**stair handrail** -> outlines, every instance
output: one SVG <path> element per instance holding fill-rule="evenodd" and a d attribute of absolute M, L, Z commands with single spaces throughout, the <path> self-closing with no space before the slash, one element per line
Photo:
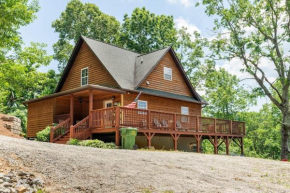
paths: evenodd
<path fill-rule="evenodd" d="M 70 124 L 70 118 L 68 118 L 57 125 L 55 126 L 51 126 L 50 133 L 50 142 L 54 142 L 69 132 Z M 63 128 L 65 130 L 61 131 L 63 130 L 59 130 Z"/>
<path fill-rule="evenodd" d="M 70 128 L 70 139 L 73 139 L 77 136 L 75 136 L 76 134 L 80 135 L 84 132 L 86 132 L 89 128 L 90 130 L 89 124 L 89 120 L 91 115 L 89 115 L 75 125 L 71 125 Z M 84 129 L 81 129 L 84 131 L 81 131 L 78 127 L 82 125 L 84 123 L 88 124 L 86 125 L 88 126 Z"/>

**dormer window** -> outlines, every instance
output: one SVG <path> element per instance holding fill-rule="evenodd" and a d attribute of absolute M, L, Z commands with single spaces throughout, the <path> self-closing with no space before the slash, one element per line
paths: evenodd
<path fill-rule="evenodd" d="M 85 68 L 81 70 L 81 86 L 89 85 L 88 84 L 88 68 Z"/>
<path fill-rule="evenodd" d="M 164 67 L 164 78 L 165 80 L 169 80 L 172 81 L 172 69 L 170 68 Z"/>

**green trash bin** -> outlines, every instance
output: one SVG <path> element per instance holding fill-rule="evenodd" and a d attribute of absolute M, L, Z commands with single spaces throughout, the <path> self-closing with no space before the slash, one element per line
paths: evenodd
<path fill-rule="evenodd" d="M 125 149 L 133 149 L 133 147 L 135 144 L 135 137 L 136 139 L 138 129 L 134 128 L 130 128 L 131 127 L 127 128 L 122 128 L 120 129 L 122 140 L 122 148 Z"/>

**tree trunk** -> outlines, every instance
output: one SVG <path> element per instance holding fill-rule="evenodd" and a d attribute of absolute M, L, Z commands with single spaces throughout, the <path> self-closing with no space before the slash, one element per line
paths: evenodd
<path fill-rule="evenodd" d="M 290 127 L 290 113 L 286 113 L 286 115 L 283 115 L 283 122 L 281 128 L 281 159 L 287 159 L 288 161 L 288 143 Z"/>

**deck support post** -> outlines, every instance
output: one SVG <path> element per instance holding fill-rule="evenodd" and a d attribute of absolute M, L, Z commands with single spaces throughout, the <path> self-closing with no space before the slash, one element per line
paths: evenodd
<path fill-rule="evenodd" d="M 200 153 L 201 145 L 201 143 L 202 135 L 194 135 L 194 136 L 196 140 L 196 152 L 199 153 Z"/>
<path fill-rule="evenodd" d="M 229 155 L 229 137 L 227 135 L 226 139 L 226 143 L 225 141 L 226 147 L 226 155 Z"/>
<path fill-rule="evenodd" d="M 117 128 L 115 134 L 115 140 L 116 146 L 120 146 L 120 133 L 119 128 Z"/>
<path fill-rule="evenodd" d="M 151 147 L 151 140 L 155 134 L 156 133 L 148 133 L 148 134 L 144 132 L 144 134 L 147 139 L 147 143 L 148 147 Z"/>
<path fill-rule="evenodd" d="M 180 135 L 181 134 L 171 134 L 172 137 L 174 141 L 174 150 L 177 150 L 177 145 L 178 139 Z"/>
<path fill-rule="evenodd" d="M 240 141 L 241 149 L 241 155 L 244 155 L 243 140 L 243 137 L 241 137 L 241 143 Z"/>
<path fill-rule="evenodd" d="M 217 136 L 214 136 L 214 154 L 218 154 L 218 141 Z"/>
<path fill-rule="evenodd" d="M 91 129 L 92 125 L 92 121 L 91 112 L 93 109 L 93 90 L 89 90 L 89 117 L 90 115 L 89 120 L 89 126 Z"/>
<path fill-rule="evenodd" d="M 70 117 L 71 125 L 74 125 L 74 97 L 72 93 L 70 96 Z"/>

